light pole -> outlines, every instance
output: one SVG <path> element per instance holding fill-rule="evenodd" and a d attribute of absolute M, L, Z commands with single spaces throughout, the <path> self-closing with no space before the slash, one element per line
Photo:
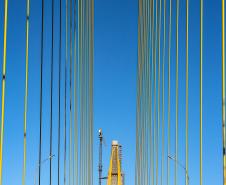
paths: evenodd
<path fill-rule="evenodd" d="M 99 138 L 100 142 L 99 147 L 99 185 L 101 185 L 102 171 L 103 166 L 102 163 L 102 150 L 103 136 L 102 129 L 99 129 Z"/>
<path fill-rule="evenodd" d="M 189 177 L 188 172 L 185 166 L 173 157 L 169 155 L 168 154 L 168 158 L 178 164 L 185 172 L 186 178 L 189 185 Z"/>
<path fill-rule="evenodd" d="M 54 157 L 56 156 L 54 155 L 52 155 L 42 161 L 41 162 L 40 164 L 37 164 L 34 177 L 34 185 L 36 185 L 36 179 L 38 171 L 39 166 L 40 166 Z"/>

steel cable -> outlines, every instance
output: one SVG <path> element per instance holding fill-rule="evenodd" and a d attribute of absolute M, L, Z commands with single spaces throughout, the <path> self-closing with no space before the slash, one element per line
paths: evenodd
<path fill-rule="evenodd" d="M 25 70 L 25 88 L 24 105 L 24 138 L 23 155 L 23 168 L 22 181 L 22 185 L 25 185 L 26 177 L 26 160 L 27 151 L 26 153 L 27 147 L 26 149 L 27 139 L 27 108 L 28 90 L 28 65 L 29 47 L 29 25 L 30 7 L 30 0 L 27 0 L 26 3 L 26 54 L 25 61 L 26 65 Z"/>

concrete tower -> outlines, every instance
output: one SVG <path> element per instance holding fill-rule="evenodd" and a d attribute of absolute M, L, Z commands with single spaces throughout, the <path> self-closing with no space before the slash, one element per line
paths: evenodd
<path fill-rule="evenodd" d="M 108 175 L 107 185 L 124 185 L 124 174 L 122 172 L 122 164 L 121 162 L 122 158 L 122 154 L 121 145 L 119 145 L 118 141 L 112 141 L 112 145 L 111 156 L 110 165 Z"/>

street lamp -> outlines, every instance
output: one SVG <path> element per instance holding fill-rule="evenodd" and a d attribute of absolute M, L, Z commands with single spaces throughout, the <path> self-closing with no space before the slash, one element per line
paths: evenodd
<path fill-rule="evenodd" d="M 36 179 L 38 172 L 39 166 L 40 166 L 54 157 L 56 156 L 54 154 L 50 156 L 42 161 L 38 164 L 37 164 L 34 177 L 34 185 L 36 185 Z"/>
<path fill-rule="evenodd" d="M 189 185 L 189 177 L 188 172 L 185 166 L 173 157 L 169 155 L 168 154 L 168 158 L 176 163 L 185 171 L 186 177 L 188 183 Z"/>

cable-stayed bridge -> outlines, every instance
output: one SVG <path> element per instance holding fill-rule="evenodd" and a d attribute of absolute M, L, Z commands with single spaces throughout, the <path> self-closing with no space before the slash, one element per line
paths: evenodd
<path fill-rule="evenodd" d="M 51 0 L 51 8 L 45 5 L 47 1 L 41 0 L 40 51 L 40 62 L 39 105 L 39 137 L 37 174 L 34 179 L 35 184 L 42 184 L 42 170 L 45 162 L 49 161 L 49 184 L 51 185 L 54 177 L 60 185 L 63 178 L 63 184 L 93 185 L 93 179 L 93 124 L 93 88 L 94 54 L 94 0 Z M 138 40 L 137 86 L 136 155 L 135 167 L 136 171 L 134 179 L 136 185 L 147 185 L 170 184 L 170 176 L 174 178 L 174 185 L 178 184 L 179 170 L 184 170 L 185 185 L 191 184 L 191 179 L 189 166 L 192 162 L 189 155 L 190 148 L 189 143 L 190 136 L 189 123 L 189 85 L 190 81 L 189 50 L 190 11 L 190 5 L 189 0 L 138 0 Z M 51 33 L 51 51 L 50 82 L 48 91 L 50 91 L 50 108 L 49 155 L 43 159 L 43 117 L 45 104 L 43 102 L 44 97 L 43 92 L 47 91 L 43 84 L 45 83 L 44 73 L 45 63 L 44 59 L 45 47 L 45 25 L 46 11 L 51 11 L 51 30 L 47 30 Z M 24 49 L 25 75 L 24 104 L 23 155 L 22 184 L 26 185 L 27 147 L 27 124 L 28 100 L 28 95 L 34 92 L 29 91 L 29 68 L 32 64 L 29 59 L 30 44 L 29 39 L 31 22 L 30 17 L 30 0 L 26 0 L 26 13 L 24 17 L 24 30 L 26 37 Z M 4 0 L 4 24 L 2 44 L 3 45 L 2 72 L 0 154 L 0 185 L 2 184 L 4 159 L 3 152 L 5 147 L 4 142 L 5 112 L 7 89 L 7 56 L 13 53 L 7 53 L 8 39 L 8 8 L 12 3 L 8 0 Z M 200 57 L 199 61 L 199 100 L 197 104 L 199 108 L 199 138 L 195 138 L 199 144 L 199 171 L 200 185 L 203 184 L 203 63 L 203 31 L 204 7 L 205 1 L 199 0 L 199 30 L 197 43 L 200 47 L 199 52 Z M 222 139 L 222 155 L 223 183 L 226 184 L 226 162 L 225 149 L 226 145 L 225 130 L 225 27 L 224 0 L 222 0 L 221 18 L 222 40 L 222 71 L 219 75 L 222 81 L 221 103 L 222 113 L 222 131 L 219 135 Z M 183 139 L 179 137 L 179 111 L 182 106 L 179 101 L 179 85 L 182 80 L 186 87 L 184 90 L 186 102 L 183 106 L 186 111 L 184 122 L 185 126 Z M 121 175 L 118 145 L 113 142 L 109 173 L 114 174 L 117 168 L 117 174 Z M 180 30 L 183 26 L 186 31 L 184 39 L 186 47 L 183 53 L 185 57 L 184 61 L 179 60 L 180 48 Z M 56 134 L 53 130 L 53 110 L 55 100 L 58 105 L 58 115 L 57 119 L 58 129 Z M 185 162 L 180 161 L 178 157 L 180 151 L 179 140 L 184 140 L 186 144 L 184 151 Z M 123 184 L 123 178 L 119 175 L 114 179 L 108 178 L 107 184 Z M 184 79 L 179 78 L 181 67 L 180 62 L 186 62 Z M 52 174 L 52 159 L 57 159 L 57 174 Z M 57 141 L 58 152 L 53 154 L 53 140 Z M 187 12 L 183 24 L 180 24 L 181 12 Z M 171 134 L 171 125 L 175 125 L 175 139 Z M 171 100 L 175 98 L 175 111 L 171 106 Z M 58 95 L 57 100 L 52 97 L 56 91 Z M 170 121 L 172 116 L 176 116 L 175 122 Z M 54 73 L 58 73 L 58 79 L 53 78 Z M 57 49 L 58 59 L 53 58 Z M 170 167 L 170 163 L 174 163 L 174 171 Z M 54 83 L 58 83 L 58 88 L 53 88 Z M 185 9 L 181 8 L 181 3 L 185 4 Z M 54 71 L 56 64 L 60 70 Z M 59 12 L 59 17 L 56 17 L 55 12 Z M 59 45 L 55 44 L 54 40 L 58 40 Z M 171 60 L 175 52 L 175 60 Z M 171 93 L 173 87 L 176 93 Z M 61 8 L 55 9 L 56 4 Z M 171 146 L 175 144 L 175 151 Z M 175 87 L 170 86 L 175 82 Z M 171 48 L 175 45 L 175 51 Z M 174 63 L 175 69 L 171 69 Z M 116 169 L 111 166 L 117 165 Z M 52 137 L 57 134 L 57 138 Z"/>

